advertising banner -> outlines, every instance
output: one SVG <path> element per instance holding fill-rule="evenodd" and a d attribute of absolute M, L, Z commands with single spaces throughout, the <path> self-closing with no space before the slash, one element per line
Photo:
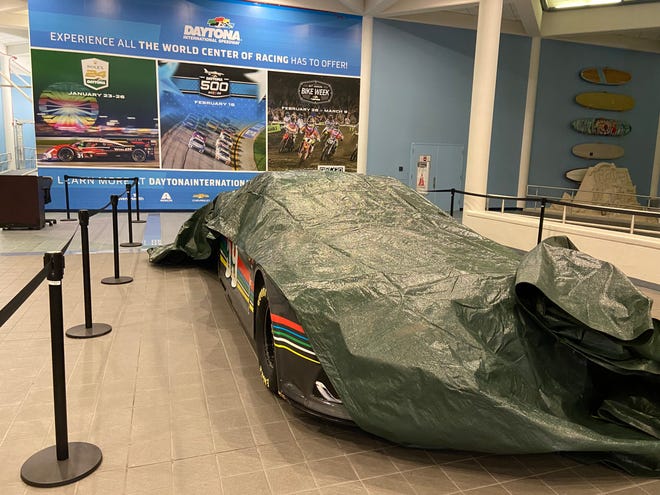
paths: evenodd
<path fill-rule="evenodd" d="M 265 128 L 266 110 L 265 100 L 267 71 L 261 70 L 172 62 L 159 62 L 160 112 L 163 155 L 162 168 L 218 170 L 241 170 L 262 171 L 266 169 L 265 134 L 260 132 Z"/>
<path fill-rule="evenodd" d="M 361 17 L 231 0 L 115 0 L 111 2 L 28 0 L 35 101 L 34 105 L 39 174 L 55 176 L 49 209 L 63 209 L 63 175 L 75 177 L 132 176 L 139 174 L 143 181 L 140 192 L 145 210 L 176 210 L 195 209 L 218 193 L 217 184 L 234 190 L 243 179 L 261 171 L 303 169 L 356 170 L 361 38 Z M 80 191 L 80 200 L 87 209 L 86 192 Z M 109 186 L 96 181 L 94 188 Z M 284 139 L 286 125 L 291 139 Z"/>
<path fill-rule="evenodd" d="M 361 17 L 326 12 L 279 7 L 238 1 L 130 0 L 115 0 L 111 2 L 28 0 L 31 46 L 64 50 L 89 51 L 157 59 L 180 60 L 237 66 L 314 73 L 360 76 Z"/>
<path fill-rule="evenodd" d="M 68 182 L 69 205 L 72 212 L 81 209 L 98 209 L 107 203 L 111 195 L 123 195 L 126 190 L 126 184 L 137 177 L 140 205 L 140 209 L 153 211 L 168 210 L 194 210 L 213 199 L 217 194 L 239 188 L 256 175 L 258 172 L 234 172 L 230 173 L 210 172 L 191 174 L 177 170 L 125 169 L 126 170 L 93 168 L 79 169 L 60 167 L 50 167 L 40 171 L 40 175 L 47 175 L 53 177 L 53 184 L 51 190 L 51 204 L 53 210 L 62 210 L 66 209 L 65 182 Z M 118 209 L 126 210 L 126 195 L 120 198 Z M 137 195 L 132 188 L 133 209 Z"/>

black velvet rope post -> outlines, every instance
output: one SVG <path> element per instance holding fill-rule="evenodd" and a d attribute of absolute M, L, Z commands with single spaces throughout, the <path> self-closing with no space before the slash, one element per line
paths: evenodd
<path fill-rule="evenodd" d="M 117 215 L 118 195 L 111 195 L 113 229 L 113 247 L 114 269 L 114 277 L 107 277 L 101 280 L 101 283 L 111 285 L 125 284 L 133 281 L 133 278 L 129 276 L 120 276 L 119 269 L 119 254 L 118 231 L 118 222 Z"/>
<path fill-rule="evenodd" d="M 132 218 L 131 184 L 126 184 L 127 207 L 127 211 L 128 231 L 129 238 L 128 242 L 124 242 L 119 245 L 125 247 L 137 247 L 142 245 L 142 243 L 133 241 Z"/>
<path fill-rule="evenodd" d="M 70 212 L 69 191 L 69 184 L 68 180 L 70 176 L 66 175 L 64 175 L 65 198 L 66 210 L 66 218 L 60 220 L 63 221 L 73 221 L 75 220 L 70 217 Z"/>
<path fill-rule="evenodd" d="M 136 220 L 132 221 L 135 223 L 146 223 L 146 220 L 141 220 L 140 217 L 140 204 L 139 183 L 139 178 L 135 176 L 134 181 L 135 186 L 136 206 Z"/>
<path fill-rule="evenodd" d="M 73 483 L 92 473 L 102 462 L 102 452 L 97 446 L 84 442 L 75 442 L 69 443 L 67 427 L 66 382 L 64 351 L 62 296 L 62 282 L 64 271 L 64 258 L 62 250 L 57 252 L 49 252 L 44 255 L 44 267 L 49 286 L 52 368 L 56 444 L 33 454 L 21 467 L 21 478 L 26 484 L 38 487 L 54 487 Z"/>
<path fill-rule="evenodd" d="M 92 305 L 90 275 L 89 241 L 88 232 L 89 218 L 90 216 L 88 210 L 79 210 L 78 214 L 81 231 L 82 262 L 83 274 L 84 308 L 85 316 L 85 320 L 84 324 L 71 327 L 66 331 L 66 335 L 71 338 L 91 338 L 101 336 L 110 332 L 112 328 L 109 324 L 92 322 Z"/>

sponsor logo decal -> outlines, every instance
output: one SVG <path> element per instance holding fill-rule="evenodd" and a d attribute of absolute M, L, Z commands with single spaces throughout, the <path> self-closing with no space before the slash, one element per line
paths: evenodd
<path fill-rule="evenodd" d="M 341 165 L 318 165 L 318 170 L 321 171 L 328 171 L 345 172 L 345 166 Z"/>
<path fill-rule="evenodd" d="M 160 200 L 160 202 L 171 202 L 173 201 L 171 196 L 168 192 L 164 192 L 161 197 Z"/>
<path fill-rule="evenodd" d="M 83 80 L 83 84 L 91 89 L 96 91 L 107 88 L 109 85 L 109 62 L 95 58 L 81 60 Z"/>
<path fill-rule="evenodd" d="M 313 103 L 327 103 L 331 101 L 333 96 L 333 90 L 331 84 L 316 80 L 311 81 L 306 81 L 299 83 L 298 92 L 300 100 Z"/>

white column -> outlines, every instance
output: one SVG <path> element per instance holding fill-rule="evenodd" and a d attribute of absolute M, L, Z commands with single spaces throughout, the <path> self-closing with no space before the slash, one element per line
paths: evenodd
<path fill-rule="evenodd" d="M 372 58 L 373 36 L 373 16 L 364 16 L 362 19 L 361 62 L 360 91 L 359 114 L 358 152 L 357 167 L 357 172 L 365 174 L 367 166 L 367 152 L 369 121 L 370 89 L 371 85 Z"/>
<path fill-rule="evenodd" d="M 541 41 L 540 37 L 533 37 L 531 43 L 525 112 L 524 119 L 519 170 L 519 176 L 517 192 L 518 197 L 526 197 L 528 181 L 530 164 L 533 133 L 535 109 L 538 80 Z M 524 207 L 524 201 L 519 201 L 518 207 Z"/>
<path fill-rule="evenodd" d="M 472 93 L 466 169 L 465 190 L 470 192 L 486 194 L 487 189 L 489 158 L 498 61 L 503 0 L 481 0 L 479 6 Z M 486 202 L 485 198 L 470 196 L 465 196 L 464 203 L 464 210 L 484 210 Z"/>
<path fill-rule="evenodd" d="M 10 80 L 11 77 L 10 72 L 9 56 L 4 54 L 7 48 L 0 44 L 0 48 L 3 54 L 0 54 L 0 70 L 4 77 L 0 78 L 2 85 L 0 95 L 0 99 L 2 102 L 2 115 L 4 131 L 5 149 L 0 149 L 0 153 L 11 153 L 11 158 L 9 165 L 9 169 L 16 169 L 15 156 L 13 114 L 12 94 L 11 87 L 5 77 Z"/>
<path fill-rule="evenodd" d="M 660 179 L 660 113 L 659 115 L 659 120 L 658 124 L 656 144 L 655 149 L 653 166 L 651 180 L 650 190 L 649 195 L 653 197 L 658 197 L 658 190 Z"/>

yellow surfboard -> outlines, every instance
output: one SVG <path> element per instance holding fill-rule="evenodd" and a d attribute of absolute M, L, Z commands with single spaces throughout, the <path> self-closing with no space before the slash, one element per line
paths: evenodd
<path fill-rule="evenodd" d="M 635 102 L 632 96 L 617 93 L 601 92 L 588 92 L 579 94 L 575 98 L 576 102 L 582 106 L 588 108 L 601 110 L 622 111 L 626 111 L 634 108 Z"/>
<path fill-rule="evenodd" d="M 612 85 L 621 85 L 630 81 L 632 76 L 627 72 L 607 67 L 591 67 L 583 69 L 580 73 L 580 77 L 584 80 L 595 84 Z"/>

